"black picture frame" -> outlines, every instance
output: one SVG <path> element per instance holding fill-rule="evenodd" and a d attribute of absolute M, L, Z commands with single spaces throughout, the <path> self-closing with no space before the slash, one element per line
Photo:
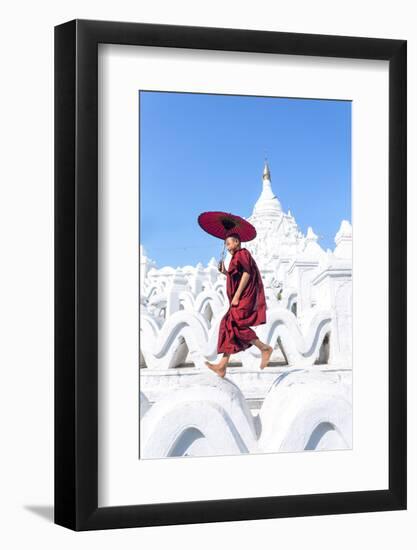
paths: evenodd
<path fill-rule="evenodd" d="M 291 33 L 241 29 L 82 20 L 74 20 L 55 27 L 55 350 L 55 523 L 77 531 L 87 530 L 181 524 L 395 510 L 405 510 L 407 503 L 407 388 L 406 233 L 407 227 L 406 144 L 406 74 L 407 40 Z M 100 43 L 170 47 L 382 60 L 389 60 L 389 404 L 389 490 L 378 490 L 152 504 L 98 507 L 98 349 L 98 283 L 98 47 Z"/>

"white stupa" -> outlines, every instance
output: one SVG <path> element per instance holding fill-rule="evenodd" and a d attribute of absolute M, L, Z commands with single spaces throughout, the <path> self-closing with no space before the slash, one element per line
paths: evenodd
<path fill-rule="evenodd" d="M 277 266 L 275 261 L 280 258 L 284 259 L 295 256 L 303 242 L 303 235 L 290 211 L 285 213 L 278 198 L 275 194 L 272 188 L 271 175 L 267 161 L 265 161 L 262 177 L 262 190 L 260 195 L 254 206 L 252 214 L 247 220 L 254 225 L 257 231 L 257 237 L 252 241 L 245 243 L 245 247 L 259 260 L 261 268 L 270 270 Z"/>

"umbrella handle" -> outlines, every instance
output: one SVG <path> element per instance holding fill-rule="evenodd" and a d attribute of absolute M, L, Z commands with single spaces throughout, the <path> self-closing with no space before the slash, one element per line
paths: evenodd
<path fill-rule="evenodd" d="M 224 243 L 223 249 L 221 255 L 221 257 L 219 261 L 219 269 L 221 264 L 223 262 L 224 262 L 225 245 Z"/>
<path fill-rule="evenodd" d="M 221 255 L 220 262 L 224 262 L 225 250 L 225 245 L 224 243 L 223 248 Z"/>

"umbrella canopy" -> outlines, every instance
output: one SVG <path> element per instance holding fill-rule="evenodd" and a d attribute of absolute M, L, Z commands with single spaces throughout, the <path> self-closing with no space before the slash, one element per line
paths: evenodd
<path fill-rule="evenodd" d="M 238 234 L 242 242 L 253 240 L 256 236 L 256 230 L 254 226 L 240 216 L 229 213 L 218 211 L 202 212 L 198 217 L 198 223 L 203 230 L 212 235 L 223 240 L 234 233 Z"/>

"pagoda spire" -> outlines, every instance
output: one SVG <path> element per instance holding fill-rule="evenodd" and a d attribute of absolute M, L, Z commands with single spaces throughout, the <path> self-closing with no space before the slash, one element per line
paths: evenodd
<path fill-rule="evenodd" d="M 261 213 L 274 215 L 282 213 L 281 205 L 278 199 L 272 189 L 271 182 L 271 175 L 268 163 L 266 157 L 265 159 L 262 178 L 262 191 L 257 201 L 254 206 L 253 214 Z"/>
<path fill-rule="evenodd" d="M 270 170 L 268 164 L 266 156 L 265 158 L 263 174 L 263 180 L 267 179 L 267 180 L 271 181 L 271 179 Z"/>

